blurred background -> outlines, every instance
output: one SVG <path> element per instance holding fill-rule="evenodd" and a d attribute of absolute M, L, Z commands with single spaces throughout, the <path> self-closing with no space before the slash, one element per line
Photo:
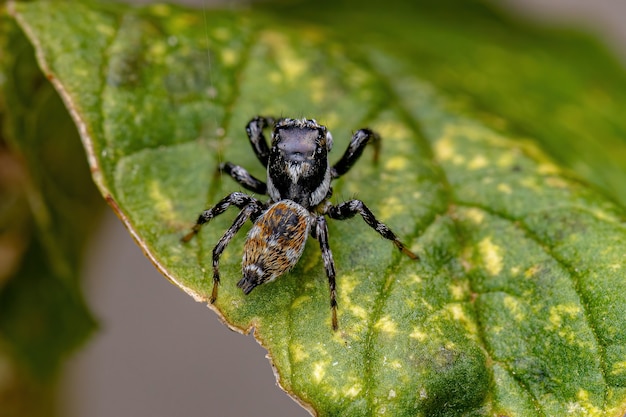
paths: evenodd
<path fill-rule="evenodd" d="M 265 350 L 256 343 L 252 336 L 242 336 L 227 329 L 211 311 L 179 290 L 162 277 L 144 256 L 111 210 L 107 210 L 105 217 L 89 247 L 85 271 L 85 290 L 89 305 L 100 323 L 100 329 L 84 348 L 70 360 L 62 384 L 61 415 L 72 417 L 201 415 L 206 416 L 306 416 L 310 415 L 277 387 Z M 622 0 L 549 0 L 501 0 L 498 4 L 515 15 L 550 25 L 579 27 L 598 36 L 626 63 L 626 2 Z M 203 7 L 214 7 L 215 2 L 208 0 L 182 1 L 178 2 Z M 149 3 L 145 0 L 135 3 Z"/>

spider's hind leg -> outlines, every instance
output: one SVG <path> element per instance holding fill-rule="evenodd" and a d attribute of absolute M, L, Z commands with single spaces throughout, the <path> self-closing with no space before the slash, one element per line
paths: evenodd
<path fill-rule="evenodd" d="M 329 284 L 330 296 L 331 320 L 333 332 L 338 329 L 336 290 L 336 275 L 334 261 L 328 240 L 328 229 L 326 219 L 322 216 L 318 216 L 316 222 L 313 237 L 319 241 L 323 261 Z"/>
<path fill-rule="evenodd" d="M 219 264 L 219 260 L 221 255 L 231 240 L 246 222 L 255 212 L 258 208 L 253 204 L 252 204 L 245 207 L 238 215 L 231 226 L 222 236 L 214 248 L 212 254 L 213 280 L 213 286 L 210 301 L 213 304 L 217 298 L 218 292 L 218 286 L 220 281 Z"/>
<path fill-rule="evenodd" d="M 223 213 L 232 205 L 241 209 L 241 211 L 235 219 L 231 226 L 222 236 L 213 250 L 212 262 L 213 272 L 213 286 L 210 301 L 212 303 L 216 300 L 218 291 L 218 285 L 220 280 L 219 267 L 219 259 L 224 250 L 234 236 L 248 219 L 256 219 L 267 206 L 255 198 L 240 192 L 234 192 L 225 197 L 214 206 L 209 209 L 202 212 L 190 232 L 181 239 L 184 243 L 190 241 L 199 231 L 202 226 L 214 218 Z"/>

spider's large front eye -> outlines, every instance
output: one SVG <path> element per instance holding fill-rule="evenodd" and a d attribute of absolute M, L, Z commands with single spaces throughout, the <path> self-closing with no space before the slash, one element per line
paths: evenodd
<path fill-rule="evenodd" d="M 280 129 L 278 133 L 279 137 L 277 144 L 278 148 L 281 152 L 285 160 L 293 162 L 302 162 L 313 159 L 314 157 L 317 145 L 317 130 L 296 128 L 292 128 L 290 129 Z"/>

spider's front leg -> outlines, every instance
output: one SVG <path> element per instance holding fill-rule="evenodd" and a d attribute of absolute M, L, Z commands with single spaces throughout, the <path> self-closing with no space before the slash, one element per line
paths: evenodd
<path fill-rule="evenodd" d="M 408 249 L 385 224 L 377 220 L 373 214 L 361 200 L 350 200 L 335 206 L 329 204 L 325 209 L 326 214 L 331 218 L 341 220 L 352 218 L 357 214 L 360 214 L 366 223 L 375 230 L 383 237 L 392 241 L 399 250 L 406 255 L 415 260 L 419 259 L 419 257 Z"/>
<path fill-rule="evenodd" d="M 229 162 L 224 162 L 219 165 L 218 169 L 218 173 L 223 173 L 228 175 L 234 179 L 238 183 L 250 191 L 263 195 L 267 193 L 267 187 L 266 183 L 254 177 L 244 168 L 238 165 L 233 164 Z"/>
<path fill-rule="evenodd" d="M 265 137 L 263 133 L 264 128 L 273 126 L 275 122 L 275 118 L 269 117 L 257 116 L 248 123 L 246 127 L 246 132 L 255 154 L 264 167 L 267 167 L 269 159 L 270 151 Z"/>
<path fill-rule="evenodd" d="M 255 154 L 264 167 L 268 165 L 270 150 L 263 132 L 263 128 L 274 126 L 274 119 L 270 117 L 265 117 L 257 116 L 250 121 L 246 127 L 246 132 L 253 150 Z M 267 190 L 266 183 L 254 177 L 244 168 L 238 165 L 233 164 L 229 162 L 224 162 L 219 165 L 217 173 L 222 174 L 226 174 L 233 178 L 238 183 L 249 190 L 259 194 L 266 194 Z"/>
<path fill-rule="evenodd" d="M 328 240 L 328 229 L 326 219 L 322 216 L 318 216 L 316 222 L 313 237 L 319 241 L 323 261 L 329 284 L 330 294 L 330 303 L 332 318 L 332 328 L 335 332 L 338 328 L 337 311 L 335 269 L 334 261 Z"/>
<path fill-rule="evenodd" d="M 367 144 L 371 143 L 374 147 L 374 162 L 378 162 L 378 157 L 380 150 L 380 136 L 376 133 L 369 129 L 361 129 L 354 133 L 354 134 L 349 145 L 341 159 L 331 168 L 331 175 L 333 178 L 337 178 L 349 171 L 354 164 L 361 156 Z"/>

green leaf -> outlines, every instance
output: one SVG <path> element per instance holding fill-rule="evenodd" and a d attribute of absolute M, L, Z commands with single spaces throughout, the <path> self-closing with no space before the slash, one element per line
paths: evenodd
<path fill-rule="evenodd" d="M 481 1 L 442 0 L 437 2 L 393 2 L 393 7 L 380 8 L 376 2 L 359 3 L 359 13 L 355 13 L 351 1 L 330 2 L 334 7 L 307 7 L 306 1 L 299 3 L 300 7 L 290 7 L 290 13 L 302 19 L 332 26 L 345 41 L 374 46 L 400 55 L 410 66 L 411 73 L 427 80 L 438 87 L 456 107 L 509 136 L 521 136 L 536 141 L 553 159 L 600 188 L 624 206 L 626 202 L 625 138 L 626 132 L 626 73 L 623 66 L 597 40 L 571 30 L 538 27 L 503 16 Z"/>
<path fill-rule="evenodd" d="M 221 261 L 222 285 L 214 308 L 235 331 L 251 331 L 268 350 L 282 387 L 313 413 L 321 416 L 416 415 L 621 416 L 626 408 L 626 283 L 622 264 L 626 241 L 624 210 L 548 158 L 536 144 L 515 139 L 515 129 L 495 128 L 483 112 L 495 109 L 457 103 L 456 97 L 441 86 L 450 80 L 432 77 L 441 45 L 461 45 L 477 52 L 482 37 L 462 39 L 460 30 L 436 6 L 377 14 L 364 5 L 366 20 L 351 20 L 343 4 L 304 16 L 301 8 L 271 10 L 198 12 L 160 5 L 139 9 L 116 6 L 85 6 L 71 2 L 14 3 L 14 15 L 36 48 L 41 67 L 62 96 L 79 128 L 97 185 L 150 258 L 166 277 L 198 300 L 207 302 L 212 287 L 211 249 L 236 216 L 235 209 L 217 218 L 186 246 L 180 242 L 200 211 L 240 186 L 214 175 L 219 161 L 232 161 L 264 179 L 264 172 L 246 142 L 244 126 L 255 114 L 314 117 L 330 128 L 335 139 L 335 159 L 346 147 L 352 131 L 367 124 L 384 137 L 380 165 L 369 164 L 370 153 L 334 186 L 334 203 L 357 195 L 422 258 L 417 263 L 401 255 L 359 219 L 330 223 L 330 241 L 338 272 L 339 332 L 331 332 L 327 282 L 316 242 L 311 241 L 294 271 L 244 296 L 238 288 L 243 231 L 231 242 Z M 477 23 L 492 22 L 490 28 L 503 28 L 498 19 L 477 6 L 460 7 L 475 35 Z M 542 131 L 553 143 L 570 144 L 570 138 L 557 128 Z M 432 36 L 430 50 L 413 38 L 390 37 L 397 32 Z M 390 35 L 382 40 L 367 32 L 375 18 Z M 428 51 L 433 55 L 431 72 L 417 69 Z M 484 55 L 483 66 L 496 65 L 501 54 Z M 518 26 L 514 31 L 529 44 L 535 41 Z M 405 14 L 429 25 L 407 24 Z M 346 24 L 346 30 L 332 24 L 335 18 Z M 476 88 L 477 101 L 488 90 Z M 512 106 L 500 115 L 514 113 Z M 504 75 L 498 85 L 508 85 Z"/>

